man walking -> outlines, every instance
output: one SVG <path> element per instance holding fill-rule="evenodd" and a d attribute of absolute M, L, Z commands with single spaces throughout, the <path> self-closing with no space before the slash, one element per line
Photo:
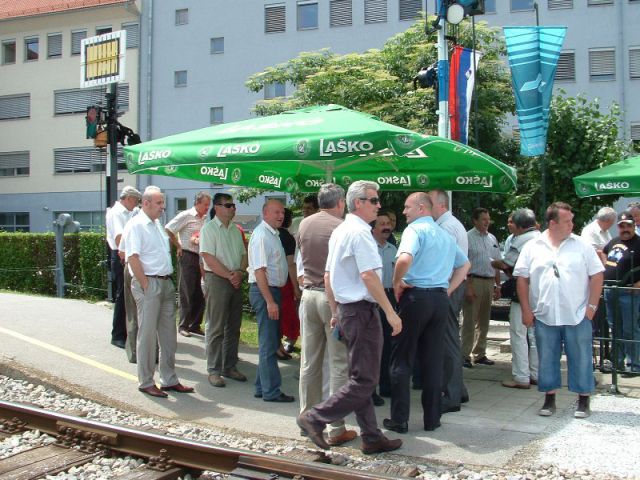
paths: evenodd
<path fill-rule="evenodd" d="M 176 215 L 165 227 L 171 243 L 175 246 L 179 264 L 180 319 L 179 328 L 179 334 L 188 337 L 193 333 L 204 336 L 201 326 L 205 305 L 201 285 L 201 273 L 199 259 L 199 247 L 197 243 L 197 238 L 205 222 L 211 203 L 211 196 L 206 192 L 198 192 L 195 197 L 194 206 Z"/>
<path fill-rule="evenodd" d="M 578 394 L 578 406 L 574 415 L 577 419 L 590 416 L 589 399 L 595 387 L 592 360 L 592 323 L 602 289 L 604 268 L 593 247 L 572 233 L 573 226 L 571 206 L 562 202 L 555 202 L 547 208 L 545 218 L 548 224 L 548 229 L 525 245 L 515 265 L 514 274 L 517 278 L 517 291 L 522 311 L 522 321 L 527 328 L 535 325 L 535 330 L 539 361 L 538 390 L 545 393 L 544 406 L 538 411 L 541 416 L 551 416 L 556 412 L 555 393 L 561 386 L 560 359 L 563 347 L 567 357 L 569 390 Z"/>
<path fill-rule="evenodd" d="M 441 408 L 442 413 L 456 412 L 460 410 L 460 404 L 469 400 L 469 395 L 463 380 L 463 360 L 461 350 L 459 318 L 464 299 L 465 287 L 465 280 L 449 296 L 450 308 L 445 326 L 444 339 L 443 382 L 443 392 Z M 432 217 L 440 227 L 452 236 L 455 242 L 465 256 L 468 256 L 468 236 L 463 224 L 451 213 L 449 203 L 449 195 L 444 190 L 434 190 L 427 193 L 432 203 Z"/>
<path fill-rule="evenodd" d="M 463 281 L 470 267 L 467 258 L 449 234 L 436 225 L 431 215 L 432 204 L 428 195 L 421 191 L 407 196 L 403 212 L 408 224 L 401 239 L 393 278 L 394 292 L 398 301 L 402 324 L 402 333 L 392 340 L 391 361 L 391 418 L 383 420 L 385 428 L 402 433 L 407 432 L 410 407 L 410 377 L 417 354 L 421 365 L 423 421 L 425 431 L 432 431 L 440 426 L 444 345 L 444 332 L 450 308 L 449 296 Z"/>
<path fill-rule="evenodd" d="M 381 280 L 381 262 L 369 223 L 376 219 L 380 203 L 378 195 L 378 186 L 375 182 L 357 181 L 350 185 L 346 196 L 348 212 L 345 221 L 335 229 L 329 241 L 329 248 L 324 283 L 332 314 L 331 324 L 335 328 L 339 328 L 347 343 L 349 375 L 349 381 L 326 400 L 300 415 L 297 420 L 298 425 L 319 448 L 328 449 L 329 445 L 325 440 L 322 433 L 326 425 L 344 418 L 353 411 L 361 430 L 362 453 L 369 454 L 397 450 L 402 444 L 401 439 L 389 440 L 378 429 L 372 395 L 378 382 L 380 358 L 382 347 L 382 333 L 377 303 L 383 309 L 392 328 L 392 335 L 398 334 L 401 329 L 400 320 L 385 295 Z"/>
<path fill-rule="evenodd" d="M 610 286 L 623 288 L 609 288 L 605 290 L 605 298 L 607 317 L 610 328 L 616 337 L 631 342 L 620 342 L 617 349 L 616 368 L 622 371 L 622 377 L 632 376 L 626 371 L 625 357 L 631 362 L 631 374 L 640 373 L 640 348 L 636 342 L 640 341 L 640 315 L 638 310 L 640 299 L 630 287 L 640 288 L 640 253 L 640 237 L 635 232 L 632 212 L 628 210 L 618 215 L 618 236 L 612 240 L 604 247 L 603 252 L 606 257 L 604 279 Z"/>
<path fill-rule="evenodd" d="M 124 282 L 125 284 L 123 262 L 119 256 L 119 248 L 122 236 L 126 223 L 130 220 L 133 209 L 137 206 L 141 198 L 140 192 L 132 186 L 126 186 L 122 189 L 119 200 L 106 212 L 106 234 L 110 252 L 110 258 L 114 304 L 111 337 L 111 344 L 120 348 L 124 348 L 127 337 Z"/>
<path fill-rule="evenodd" d="M 137 357 L 138 389 L 142 392 L 155 397 L 167 397 L 166 391 L 185 393 L 192 393 L 194 388 L 181 385 L 175 371 L 175 353 L 177 344 L 175 318 L 175 290 L 172 279 L 173 267 L 171 261 L 169 240 L 159 221 L 165 207 L 164 195 L 158 187 L 148 186 L 142 196 L 142 210 L 127 225 L 123 234 L 126 244 L 126 255 L 133 278 L 132 283 L 132 292 L 137 304 L 138 316 Z M 153 379 L 154 375 L 156 354 L 156 339 L 160 346 L 159 367 L 161 390 L 157 387 Z"/>
<path fill-rule="evenodd" d="M 475 227 L 468 231 L 469 250 L 468 257 L 472 265 L 466 286 L 463 310 L 462 339 L 462 351 L 464 358 L 464 367 L 472 368 L 471 357 L 473 353 L 475 364 L 493 365 L 495 362 L 486 357 L 486 343 L 489 326 L 492 299 L 499 299 L 500 289 L 500 273 L 491 264 L 492 260 L 501 260 L 501 255 L 497 239 L 488 230 L 490 223 L 490 216 L 487 209 L 479 207 L 473 210 L 472 218 Z"/>
<path fill-rule="evenodd" d="M 247 266 L 247 255 L 241 232 L 232 222 L 236 211 L 232 196 L 224 193 L 216 193 L 213 199 L 213 206 L 216 216 L 202 228 L 200 235 L 200 254 L 204 262 L 206 293 L 205 322 L 205 339 L 208 380 L 211 385 L 217 387 L 225 387 L 225 377 L 244 382 L 248 378 L 237 369 L 243 298 L 241 289 L 244 272 Z"/>
<path fill-rule="evenodd" d="M 278 228 L 282 225 L 284 217 L 284 206 L 279 200 L 269 199 L 262 208 L 263 220 L 253 232 L 250 239 L 248 249 L 249 295 L 251 305 L 256 313 L 258 328 L 259 357 L 254 396 L 268 402 L 293 402 L 295 397 L 287 395 L 280 390 L 281 380 L 276 354 L 280 344 L 280 288 L 286 283 L 289 272 L 286 257 L 279 236 Z"/>
<path fill-rule="evenodd" d="M 321 211 L 305 218 L 300 225 L 297 241 L 304 271 L 303 278 L 301 305 L 301 329 L 302 335 L 299 390 L 300 396 L 300 414 L 305 412 L 322 401 L 323 385 L 326 380 L 323 376 L 323 359 L 328 353 L 329 373 L 329 394 L 335 394 L 348 381 L 347 352 L 346 345 L 333 336 L 331 329 L 331 311 L 325 291 L 324 275 L 328 252 L 329 240 L 332 233 L 343 221 L 345 206 L 344 190 L 340 186 L 333 184 L 325 184 L 320 187 L 317 199 Z M 328 443 L 332 446 L 336 446 L 356 438 L 356 432 L 345 428 L 344 419 L 338 419 L 330 425 Z"/>

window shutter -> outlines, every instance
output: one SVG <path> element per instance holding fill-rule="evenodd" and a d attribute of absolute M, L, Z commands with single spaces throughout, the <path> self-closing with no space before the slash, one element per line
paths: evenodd
<path fill-rule="evenodd" d="M 0 96 L 0 120 L 27 118 L 30 118 L 30 94 L 25 94 L 21 95 Z"/>
<path fill-rule="evenodd" d="M 87 173 L 104 171 L 106 164 L 106 152 L 93 147 L 71 147 L 73 148 L 54 149 L 54 165 L 55 173 Z"/>
<path fill-rule="evenodd" d="M 351 26 L 352 24 L 352 0 L 331 0 L 330 7 L 330 27 Z"/>
<path fill-rule="evenodd" d="M 268 4 L 265 8 L 265 33 L 281 33 L 286 31 L 285 5 L 281 5 L 269 6 Z"/>
<path fill-rule="evenodd" d="M 400 13 L 399 18 L 401 20 L 413 20 L 419 17 L 419 13 L 422 8 L 422 0 L 399 0 L 399 9 Z"/>
<path fill-rule="evenodd" d="M 81 41 L 87 37 L 87 30 L 79 31 L 72 32 L 71 37 L 72 38 L 71 43 L 71 55 L 79 55 L 81 52 Z"/>
<path fill-rule="evenodd" d="M 365 10 L 365 24 L 376 23 L 382 23 L 387 22 L 387 0 L 365 0 L 364 8 Z"/>
<path fill-rule="evenodd" d="M 58 58 L 62 56 L 62 34 L 58 33 L 58 34 L 48 34 L 47 51 L 47 58 Z"/>
<path fill-rule="evenodd" d="M 573 0 L 548 0 L 548 8 L 549 10 L 556 9 L 562 9 L 573 8 Z"/>
<path fill-rule="evenodd" d="M 612 80 L 615 79 L 615 49 L 589 49 L 589 74 L 592 79 Z"/>
<path fill-rule="evenodd" d="M 631 140 L 636 141 L 640 141 L 640 123 L 632 123 L 630 128 Z"/>
<path fill-rule="evenodd" d="M 613 0 L 588 0 L 588 5 L 600 5 L 613 4 Z"/>
<path fill-rule="evenodd" d="M 106 107 L 106 102 L 105 97 L 107 86 L 93 87 L 95 88 L 62 90 L 54 92 L 54 115 L 86 113 L 86 108 L 93 105 L 98 105 Z M 118 84 L 117 110 L 126 112 L 129 108 L 129 84 Z"/>
<path fill-rule="evenodd" d="M 559 56 L 556 73 L 555 76 L 555 80 L 564 81 L 575 81 L 575 52 L 561 52 Z"/>
<path fill-rule="evenodd" d="M 140 28 L 138 23 L 129 23 L 125 24 L 122 24 L 122 29 L 126 31 L 126 37 L 127 49 L 139 48 L 140 44 Z"/>
<path fill-rule="evenodd" d="M 0 176 L 10 176 L 29 175 L 30 171 L 30 151 L 22 151 L 20 152 L 0 152 Z"/>
<path fill-rule="evenodd" d="M 630 79 L 640 79 L 640 48 L 631 48 L 629 51 L 629 63 Z"/>

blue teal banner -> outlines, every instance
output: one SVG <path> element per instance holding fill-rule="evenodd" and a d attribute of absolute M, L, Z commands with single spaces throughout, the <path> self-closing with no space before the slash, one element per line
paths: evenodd
<path fill-rule="evenodd" d="M 567 27 L 560 26 L 548 27 L 526 26 L 528 27 L 504 27 L 507 52 L 516 102 L 516 109 L 520 132 L 521 154 L 525 156 L 535 156 L 545 154 L 546 142 L 549 119 L 549 111 L 552 95 L 554 78 Z"/>

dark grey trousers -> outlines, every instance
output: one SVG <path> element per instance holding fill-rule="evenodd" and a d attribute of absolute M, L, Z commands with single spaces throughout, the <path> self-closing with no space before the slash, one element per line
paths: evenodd
<path fill-rule="evenodd" d="M 450 408 L 459 407 L 462 398 L 468 398 L 468 392 L 463 382 L 463 362 L 461 348 L 458 318 L 461 310 L 464 299 L 465 287 L 464 282 L 456 289 L 450 297 L 450 307 L 444 333 L 443 385 L 442 409 L 445 410 Z"/>
<path fill-rule="evenodd" d="M 200 328 L 203 318 L 205 303 L 201 285 L 201 276 L 199 260 L 199 254 L 192 252 L 183 250 L 183 255 L 178 259 L 180 269 L 179 288 L 179 295 L 180 317 L 179 328 L 191 331 Z"/>

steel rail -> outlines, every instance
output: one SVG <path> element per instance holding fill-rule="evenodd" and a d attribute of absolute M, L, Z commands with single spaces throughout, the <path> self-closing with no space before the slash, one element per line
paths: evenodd
<path fill-rule="evenodd" d="M 311 480 L 390 480 L 398 477 L 369 473 L 327 464 L 315 463 L 266 455 L 243 450 L 216 446 L 196 441 L 186 440 L 104 423 L 60 413 L 47 411 L 41 408 L 10 402 L 0 401 L 0 418 L 24 424 L 24 428 L 33 429 L 56 436 L 74 435 L 85 440 L 92 438 L 103 446 L 119 453 L 148 458 L 167 463 L 170 467 L 179 467 L 197 470 L 208 470 L 223 473 L 232 473 L 237 469 L 248 469 Z"/>

